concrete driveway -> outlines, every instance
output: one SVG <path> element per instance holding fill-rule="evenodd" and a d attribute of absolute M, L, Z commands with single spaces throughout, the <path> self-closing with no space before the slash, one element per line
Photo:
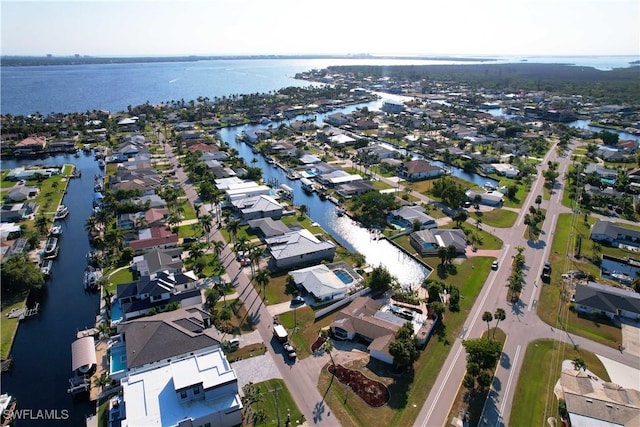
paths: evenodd
<path fill-rule="evenodd" d="M 275 378 L 283 379 L 270 353 L 268 352 L 263 355 L 252 357 L 231 363 L 232 368 L 236 371 L 239 387 L 240 389 L 249 382 L 258 383 Z"/>
<path fill-rule="evenodd" d="M 622 338 L 624 351 L 636 356 L 640 356 L 640 322 L 635 322 L 631 320 L 621 319 Z"/>

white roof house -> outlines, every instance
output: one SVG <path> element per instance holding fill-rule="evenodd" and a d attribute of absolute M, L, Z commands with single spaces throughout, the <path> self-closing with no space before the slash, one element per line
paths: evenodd
<path fill-rule="evenodd" d="M 241 212 L 243 219 L 247 221 L 253 219 L 271 217 L 269 218 L 277 219 L 281 218 L 283 213 L 283 206 L 270 196 L 262 194 L 257 196 L 232 200 L 232 205 Z"/>
<path fill-rule="evenodd" d="M 248 181 L 237 184 L 231 184 L 226 191 L 227 199 L 230 201 L 232 201 L 243 198 L 261 195 L 267 195 L 271 193 L 271 188 L 265 185 L 262 185 L 252 181 Z"/>
<path fill-rule="evenodd" d="M 289 272 L 293 278 L 296 285 L 303 287 L 316 298 L 324 301 L 327 300 L 339 299 L 345 297 L 348 289 L 348 285 L 342 281 L 339 277 L 324 264 L 313 266 Z"/>
<path fill-rule="evenodd" d="M 219 348 L 208 353 L 186 357 L 152 369 L 139 371 L 128 376 L 121 381 L 123 392 L 123 399 L 126 405 L 126 417 L 122 422 L 121 426 L 142 426 L 213 425 L 226 427 L 240 424 L 242 404 L 238 389 L 237 375 L 228 362 L 222 350 Z M 191 422 L 188 424 L 180 424 L 186 420 Z"/>
<path fill-rule="evenodd" d="M 279 269 L 291 268 L 319 262 L 322 260 L 332 260 L 335 253 L 336 247 L 333 242 L 325 240 L 321 240 L 306 229 L 302 229 L 286 233 L 280 236 L 265 239 L 269 249 L 272 259 L 273 266 Z"/>

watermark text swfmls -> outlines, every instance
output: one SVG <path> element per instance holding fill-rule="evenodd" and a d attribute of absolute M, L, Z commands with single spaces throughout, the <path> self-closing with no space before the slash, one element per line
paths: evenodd
<path fill-rule="evenodd" d="M 40 409 L 20 408 L 2 411 L 5 419 L 18 420 L 65 420 L 69 419 L 69 411 L 66 409 L 58 410 L 60 409 Z"/>

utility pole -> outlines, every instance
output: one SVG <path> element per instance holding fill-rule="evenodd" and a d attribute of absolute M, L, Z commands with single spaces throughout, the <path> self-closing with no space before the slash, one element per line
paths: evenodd
<path fill-rule="evenodd" d="M 277 421 L 277 425 L 280 426 L 281 424 L 279 411 L 278 400 L 278 393 L 281 389 L 282 388 L 279 386 L 273 389 L 267 391 L 272 394 L 274 398 L 276 409 Z"/>

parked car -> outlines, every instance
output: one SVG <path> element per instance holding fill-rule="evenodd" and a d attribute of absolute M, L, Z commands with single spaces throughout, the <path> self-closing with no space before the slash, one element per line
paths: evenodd
<path fill-rule="evenodd" d="M 493 270 L 497 270 L 499 266 L 498 262 L 497 260 L 493 262 L 491 267 Z"/>
<path fill-rule="evenodd" d="M 550 280 L 551 269 L 551 265 L 549 262 L 545 262 L 544 266 L 542 271 L 541 278 L 543 282 L 548 283 Z"/>
<path fill-rule="evenodd" d="M 297 355 L 292 345 L 287 342 L 283 344 L 284 351 L 285 350 L 287 353 L 288 357 L 294 360 L 296 359 Z"/>
<path fill-rule="evenodd" d="M 305 302 L 304 298 L 299 295 L 296 295 L 292 300 L 292 305 L 294 305 L 301 304 Z"/>

